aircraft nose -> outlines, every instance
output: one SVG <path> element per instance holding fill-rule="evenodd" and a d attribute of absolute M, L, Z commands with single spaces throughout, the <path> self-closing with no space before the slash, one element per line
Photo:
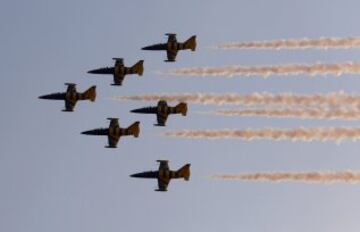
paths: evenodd
<path fill-rule="evenodd" d="M 98 69 L 94 69 L 89 71 L 86 73 L 93 74 L 99 74 L 99 70 Z"/>
<path fill-rule="evenodd" d="M 92 135 L 95 133 L 91 130 L 87 131 L 80 132 L 82 133 L 80 134 L 88 135 Z"/>
<path fill-rule="evenodd" d="M 135 109 L 130 111 L 132 113 L 144 113 L 142 111 L 144 110 L 139 109 Z"/>
<path fill-rule="evenodd" d="M 94 69 L 87 72 L 87 73 L 92 74 L 113 74 L 114 70 L 115 69 L 110 67 L 106 67 L 104 68 Z"/>
<path fill-rule="evenodd" d="M 37 97 L 40 99 L 51 99 L 49 100 L 54 99 L 53 95 L 50 94 L 48 94 L 50 95 L 44 95 Z"/>
<path fill-rule="evenodd" d="M 141 177 L 140 173 L 137 173 L 130 175 L 130 177 L 135 177 L 133 178 L 140 177 Z"/>

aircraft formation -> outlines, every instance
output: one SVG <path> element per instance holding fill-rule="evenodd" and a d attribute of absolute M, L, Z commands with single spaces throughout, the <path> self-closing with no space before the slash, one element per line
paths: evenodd
<path fill-rule="evenodd" d="M 153 178 L 158 180 L 158 189 L 154 190 L 163 192 L 167 190 L 168 185 L 171 179 L 177 179 L 182 178 L 187 181 L 190 179 L 190 164 L 187 164 L 175 171 L 169 169 L 168 160 L 157 160 L 159 167 L 157 171 L 148 171 L 130 175 L 130 177 L 141 178 Z M 108 140 L 108 144 L 105 148 L 116 148 L 120 137 L 125 136 L 132 136 L 136 138 L 140 135 L 140 123 L 138 120 L 126 128 L 120 127 L 118 118 L 114 117 L 112 118 L 106 118 L 111 122 L 107 128 L 98 128 L 81 132 L 81 134 L 88 135 L 107 136 Z M 70 112 L 74 112 L 77 101 L 82 100 L 87 100 L 94 102 L 96 98 L 96 86 L 91 87 L 83 93 L 77 92 L 75 83 L 64 83 L 67 87 L 66 92 L 55 93 L 39 96 L 39 99 L 54 100 L 63 100 L 65 103 L 65 108 L 61 111 Z M 122 86 L 126 75 L 136 74 L 142 77 L 144 70 L 144 60 L 140 60 L 134 65 L 129 67 L 125 66 L 123 58 L 112 58 L 115 62 L 114 67 L 105 67 L 91 70 L 86 73 L 92 74 L 113 75 L 113 81 L 112 86 Z M 155 114 L 157 118 L 157 124 L 153 125 L 165 127 L 169 114 L 179 114 L 186 116 L 188 108 L 186 102 L 181 102 L 175 106 L 169 106 L 165 100 L 160 100 L 156 106 L 152 106 L 131 110 L 132 113 Z M 166 43 L 161 43 L 143 47 L 142 50 L 163 50 L 167 52 L 167 60 L 164 62 L 175 62 L 178 51 L 183 50 L 188 50 L 195 51 L 196 47 L 196 35 L 192 36 L 184 42 L 177 42 L 176 34 L 171 33 L 167 33 L 168 39 Z"/>

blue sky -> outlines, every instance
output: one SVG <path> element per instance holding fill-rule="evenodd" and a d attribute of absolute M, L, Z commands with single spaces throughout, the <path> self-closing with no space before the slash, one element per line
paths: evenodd
<path fill-rule="evenodd" d="M 180 78 L 158 75 L 159 70 L 195 66 L 215 66 L 235 64 L 248 65 L 358 61 L 360 49 L 343 50 L 267 51 L 255 50 L 214 50 L 209 47 L 223 42 L 330 36 L 335 37 L 359 36 L 359 1 L 342 1 L 309 0 L 299 1 L 165 1 L 55 1 L 35 0 L 31 1 L 5 0 L 0 2 L 0 100 L 2 108 L 0 124 L 0 230 L 11 232 L 34 232 L 159 231 L 248 231 L 292 231 L 357 232 L 359 227 L 360 202 L 358 196 L 359 186 L 342 184 L 320 185 L 297 183 L 273 183 L 209 180 L 208 176 L 217 173 L 276 171 L 360 170 L 359 143 L 347 141 L 339 145 L 331 142 L 290 142 L 222 140 L 217 141 L 172 139 L 160 136 L 163 131 L 180 129 L 263 128 L 271 127 L 290 128 L 302 126 L 357 126 L 357 122 L 262 118 L 256 117 L 222 117 L 192 113 L 201 110 L 210 110 L 213 106 L 190 105 L 188 117 L 170 117 L 167 128 L 153 127 L 155 116 L 130 114 L 129 110 L 144 106 L 150 103 L 110 101 L 107 97 L 148 93 L 163 93 L 204 92 L 225 93 L 229 92 L 250 93 L 264 91 L 275 93 L 324 93 L 342 90 L 351 93 L 358 93 L 359 79 L 356 75 L 344 75 L 340 77 L 319 77 L 297 76 L 261 78 Z M 170 159 L 170 165 L 175 169 L 188 162 L 192 164 L 192 175 L 190 182 L 172 181 L 166 194 L 154 192 L 156 181 L 131 179 L 128 174 L 158 168 L 155 159 Z M 127 126 L 137 120 L 141 120 L 141 133 L 139 139 L 125 138 L 120 140 L 118 149 L 105 149 L 106 138 L 83 136 L 80 131 L 108 125 L 105 117 L 120 117 L 120 125 Z M 95 103 L 79 102 L 74 113 L 62 113 L 63 103 L 36 99 L 39 95 L 65 90 L 64 82 L 76 82 L 80 91 L 97 84 L 98 97 Z M 144 58 L 145 71 L 143 77 L 129 76 L 120 88 L 109 86 L 112 78 L 86 74 L 88 70 L 112 64 L 111 57 L 124 57 L 126 65 L 131 65 Z M 164 63 L 165 52 L 140 51 L 141 47 L 166 40 L 166 32 L 176 32 L 181 42 L 196 33 L 198 43 L 197 52 L 179 52 L 176 63 Z"/>

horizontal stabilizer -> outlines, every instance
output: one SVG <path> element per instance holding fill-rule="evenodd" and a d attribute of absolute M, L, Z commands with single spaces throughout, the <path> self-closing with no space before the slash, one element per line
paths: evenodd
<path fill-rule="evenodd" d="M 190 50 L 195 51 L 197 43 L 196 45 L 196 37 L 195 35 L 191 37 L 186 41 L 185 40 L 184 44 L 185 49 L 192 49 Z"/>
<path fill-rule="evenodd" d="M 136 121 L 136 122 L 129 126 L 127 129 L 129 135 L 133 135 L 134 137 L 138 137 L 140 132 L 140 128 L 139 126 L 140 122 L 138 121 Z"/>
<path fill-rule="evenodd" d="M 179 103 L 179 104 L 175 106 L 175 109 L 176 113 L 180 113 L 184 116 L 186 116 L 187 112 L 187 104 L 183 102 Z"/>
<path fill-rule="evenodd" d="M 143 66 L 144 60 L 141 60 L 139 61 L 134 65 L 130 68 L 132 74 L 133 73 L 138 74 L 140 76 L 144 75 L 143 74 L 144 68 Z"/>
<path fill-rule="evenodd" d="M 177 171 L 177 174 L 180 175 L 178 176 L 183 178 L 187 181 L 189 180 L 190 176 L 190 164 L 187 164 L 185 165 Z"/>
<path fill-rule="evenodd" d="M 91 87 L 83 93 L 82 94 L 82 99 L 85 100 L 89 100 L 93 102 L 95 101 L 96 97 L 96 86 L 93 86 Z"/>

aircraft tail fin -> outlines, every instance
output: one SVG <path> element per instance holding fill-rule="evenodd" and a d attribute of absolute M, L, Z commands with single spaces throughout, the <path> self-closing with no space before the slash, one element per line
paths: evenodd
<path fill-rule="evenodd" d="M 138 121 L 137 121 L 131 125 L 127 128 L 127 134 L 132 135 L 135 137 L 138 137 L 140 132 L 140 128 L 139 126 L 140 122 Z"/>
<path fill-rule="evenodd" d="M 95 101 L 96 97 L 96 86 L 93 86 L 91 87 L 83 93 L 82 94 L 82 99 L 85 100 L 89 100 L 93 102 Z"/>
<path fill-rule="evenodd" d="M 185 165 L 178 170 L 177 171 L 178 176 L 182 178 L 184 178 L 184 180 L 188 181 L 190 178 L 190 164 L 187 164 Z"/>
<path fill-rule="evenodd" d="M 187 104 L 183 102 L 179 103 L 179 104 L 175 106 L 175 111 L 176 113 L 180 113 L 184 116 L 186 116 L 187 112 Z"/>
<path fill-rule="evenodd" d="M 130 68 L 132 73 L 135 73 L 139 75 L 140 76 L 144 75 L 143 74 L 144 68 L 143 66 L 144 60 L 141 60 L 139 61 L 134 65 Z"/>
<path fill-rule="evenodd" d="M 192 49 L 190 50 L 195 51 L 196 47 L 196 36 L 194 35 L 184 42 L 184 45 L 185 49 Z"/>

